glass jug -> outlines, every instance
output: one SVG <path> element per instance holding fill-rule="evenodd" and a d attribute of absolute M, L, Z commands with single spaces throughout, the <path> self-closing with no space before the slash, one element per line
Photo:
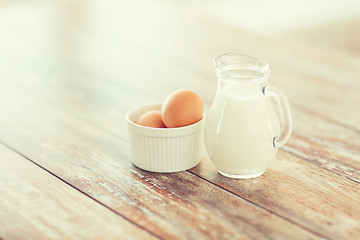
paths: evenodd
<path fill-rule="evenodd" d="M 225 176 L 232 178 L 245 179 L 257 177 L 263 174 L 275 157 L 278 148 L 285 144 L 289 138 L 292 132 L 292 118 L 287 98 L 276 88 L 268 85 L 268 78 L 270 71 L 270 67 L 265 61 L 248 56 L 228 53 L 215 57 L 215 64 L 218 80 L 218 88 L 212 105 L 207 115 L 205 130 L 205 145 L 210 159 L 220 173 Z"/>

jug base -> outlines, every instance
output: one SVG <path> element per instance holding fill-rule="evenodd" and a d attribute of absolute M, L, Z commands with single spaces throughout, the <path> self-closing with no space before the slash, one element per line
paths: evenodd
<path fill-rule="evenodd" d="M 258 177 L 262 175 L 265 171 L 259 172 L 260 173 L 248 174 L 239 174 L 241 175 L 233 174 L 229 174 L 219 171 L 218 171 L 220 174 L 226 177 L 236 179 L 249 179 Z"/>

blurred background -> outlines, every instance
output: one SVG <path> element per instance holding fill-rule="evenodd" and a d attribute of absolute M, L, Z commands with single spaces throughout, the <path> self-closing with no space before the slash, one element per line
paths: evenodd
<path fill-rule="evenodd" d="M 179 88 L 188 88 L 196 90 L 202 97 L 207 105 L 211 104 L 216 89 L 216 79 L 213 69 L 213 57 L 224 52 L 237 52 L 255 56 L 267 60 L 272 67 L 274 80 L 279 76 L 279 65 L 286 69 L 288 64 L 298 65 L 299 60 L 307 53 L 306 60 L 311 55 L 318 60 L 322 58 L 330 64 L 336 60 L 337 55 L 358 59 L 360 55 L 360 0 L 313 0 L 294 1 L 276 0 L 272 1 L 254 0 L 173 1 L 157 0 L 147 1 L 131 0 L 127 1 L 109 0 L 0 0 L 0 81 L 28 93 L 69 103 L 74 111 L 96 111 L 100 108 L 104 111 L 115 111 L 108 104 L 120 108 L 127 108 L 149 101 L 155 102 L 160 101 L 170 92 Z M 318 49 L 332 51 L 332 55 L 326 56 L 316 54 Z M 46 89 L 56 90 L 56 96 L 46 96 Z M 302 69 L 311 67 L 304 58 Z M 134 100 L 133 95 L 139 95 L 138 100 Z M 284 91 L 292 91 L 285 86 Z M 281 82 L 272 81 L 281 86 Z M 297 63 L 291 61 L 296 58 Z M 115 115 L 121 113 L 111 112 Z"/>

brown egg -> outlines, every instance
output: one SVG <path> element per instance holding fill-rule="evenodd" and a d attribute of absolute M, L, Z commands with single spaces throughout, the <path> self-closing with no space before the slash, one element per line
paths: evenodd
<path fill-rule="evenodd" d="M 153 110 L 155 111 L 149 111 L 142 114 L 135 122 L 137 124 L 148 127 L 161 128 L 166 128 L 166 127 L 163 122 L 161 116 L 161 112 L 159 111 Z"/>
<path fill-rule="evenodd" d="M 190 125 L 197 122 L 202 119 L 203 115 L 203 111 L 204 107 L 201 99 L 194 91 L 181 89 L 174 92 L 169 95 L 165 100 L 162 106 L 161 113 L 163 122 L 168 128 L 181 127 L 185 126 Z"/>

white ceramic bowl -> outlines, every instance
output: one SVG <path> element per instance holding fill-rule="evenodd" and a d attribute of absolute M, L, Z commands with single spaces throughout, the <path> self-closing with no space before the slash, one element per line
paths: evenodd
<path fill-rule="evenodd" d="M 132 155 L 132 161 L 134 165 L 144 170 L 155 172 L 161 172 L 166 173 L 182 171 L 192 168 L 199 163 L 202 154 L 204 123 L 205 122 L 204 117 L 198 122 L 188 126 L 176 128 L 154 128 L 142 126 L 134 123 L 143 113 L 152 110 L 161 110 L 161 104 L 151 104 L 132 109 L 126 113 L 126 118 L 129 131 L 130 147 Z"/>

